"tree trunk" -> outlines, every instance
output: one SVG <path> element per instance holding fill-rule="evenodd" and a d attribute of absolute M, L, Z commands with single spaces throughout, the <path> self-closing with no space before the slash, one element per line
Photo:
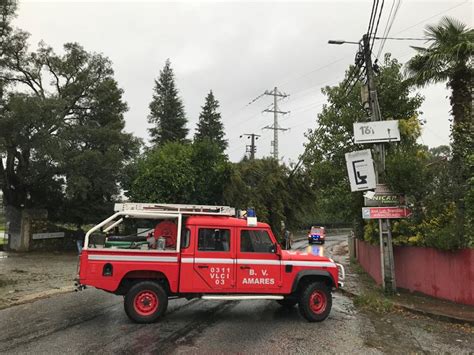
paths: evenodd
<path fill-rule="evenodd" d="M 465 200 L 468 191 L 469 169 L 468 158 L 472 151 L 473 143 L 472 90 L 472 82 L 471 73 L 468 69 L 457 71 L 448 84 L 452 90 L 450 101 L 452 108 L 453 119 L 452 132 L 452 153 L 451 170 L 453 194 L 453 198 L 456 205 L 456 217 L 457 235 L 463 245 L 466 241 L 465 234 L 466 211 Z"/>
<path fill-rule="evenodd" d="M 5 209 L 6 225 L 6 232 L 8 236 L 8 244 L 7 246 L 9 250 L 18 251 L 25 251 L 25 246 L 23 241 L 22 243 L 21 232 L 21 226 L 22 214 L 21 210 L 11 205 L 6 205 Z"/>

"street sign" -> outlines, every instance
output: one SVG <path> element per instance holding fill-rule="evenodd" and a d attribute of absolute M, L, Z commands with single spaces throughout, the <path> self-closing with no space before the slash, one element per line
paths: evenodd
<path fill-rule="evenodd" d="M 398 120 L 389 120 L 387 121 L 380 121 L 362 122 L 358 122 L 353 124 L 354 134 L 355 143 L 361 144 L 370 143 L 393 142 L 396 141 L 400 141 L 400 133 L 398 124 Z"/>
<path fill-rule="evenodd" d="M 63 232 L 51 232 L 47 233 L 36 233 L 32 234 L 32 238 L 33 240 L 48 239 L 63 238 L 65 237 L 65 233 Z"/>
<path fill-rule="evenodd" d="M 346 164 L 350 182 L 352 192 L 359 191 L 374 189 L 376 186 L 375 171 L 370 149 L 358 151 L 347 153 L 345 154 Z"/>
<path fill-rule="evenodd" d="M 364 196 L 364 205 L 367 207 L 399 206 L 405 204 L 405 198 L 403 195 L 390 191 L 387 185 L 383 184 L 377 184 L 374 192 L 370 194 L 366 193 Z"/>
<path fill-rule="evenodd" d="M 362 207 L 362 219 L 394 219 L 407 218 L 411 216 L 412 212 L 409 208 L 405 207 Z"/>

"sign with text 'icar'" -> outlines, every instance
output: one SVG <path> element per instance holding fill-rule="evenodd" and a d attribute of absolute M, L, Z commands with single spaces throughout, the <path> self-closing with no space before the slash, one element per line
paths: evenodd
<path fill-rule="evenodd" d="M 400 141 L 400 133 L 398 124 L 398 120 L 389 120 L 387 121 L 356 122 L 353 126 L 355 143 L 360 144 L 372 143 L 391 142 Z"/>
<path fill-rule="evenodd" d="M 374 165 L 372 158 L 370 149 L 365 150 L 358 151 L 347 153 L 345 154 L 346 164 L 352 192 L 368 190 L 376 188 L 376 183 Z"/>

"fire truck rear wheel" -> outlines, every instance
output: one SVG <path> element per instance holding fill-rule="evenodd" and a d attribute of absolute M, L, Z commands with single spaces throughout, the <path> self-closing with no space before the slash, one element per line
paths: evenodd
<path fill-rule="evenodd" d="M 331 291 L 328 286 L 326 286 L 324 282 L 313 282 L 306 285 L 302 290 L 299 296 L 299 309 L 302 316 L 310 322 L 319 322 L 325 320 L 329 315 L 332 305 L 332 296 Z"/>
<path fill-rule="evenodd" d="M 166 311 L 168 303 L 168 298 L 166 293 L 162 287 L 158 283 L 151 281 L 141 281 L 132 286 L 125 296 L 124 301 L 124 306 L 127 316 L 133 321 L 137 323 L 152 323 L 158 320 Z"/>

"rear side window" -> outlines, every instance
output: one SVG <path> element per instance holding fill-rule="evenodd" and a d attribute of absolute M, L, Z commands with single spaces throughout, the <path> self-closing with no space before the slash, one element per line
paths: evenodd
<path fill-rule="evenodd" d="M 198 234 L 198 251 L 230 251 L 230 229 L 222 229 L 200 228 Z"/>
<path fill-rule="evenodd" d="M 271 239 L 267 231 L 263 230 L 242 230 L 240 237 L 240 251 L 243 252 L 273 253 L 273 244 Z"/>

